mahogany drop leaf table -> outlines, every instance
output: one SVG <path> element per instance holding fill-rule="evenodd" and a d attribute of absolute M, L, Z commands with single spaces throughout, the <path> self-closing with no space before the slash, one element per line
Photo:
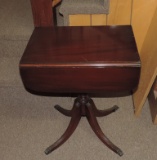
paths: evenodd
<path fill-rule="evenodd" d="M 92 129 L 102 142 L 113 151 L 122 157 L 123 152 L 108 139 L 102 131 L 97 121 L 96 117 L 103 117 L 119 109 L 116 105 L 109 109 L 105 110 L 101 110 L 97 109 L 93 101 L 90 97 L 89 94 L 129 91 L 130 92 L 135 90 L 138 84 L 140 72 L 140 61 L 131 25 L 127 25 L 125 26 L 114 26 L 66 27 L 43 27 L 35 28 L 26 48 L 20 62 L 20 74 L 25 88 L 36 92 L 49 93 L 74 93 L 78 95 L 74 102 L 72 110 L 68 110 L 56 105 L 55 108 L 64 115 L 71 117 L 70 123 L 67 129 L 60 139 L 45 150 L 45 153 L 48 154 L 60 146 L 69 138 L 76 128 L 82 116 L 86 117 Z"/>

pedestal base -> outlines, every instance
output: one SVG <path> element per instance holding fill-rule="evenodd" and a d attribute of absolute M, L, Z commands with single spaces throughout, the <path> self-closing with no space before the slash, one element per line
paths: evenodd
<path fill-rule="evenodd" d="M 116 111 L 119 107 L 117 106 L 113 106 L 112 108 L 105 110 L 98 110 L 95 105 L 92 99 L 87 95 L 83 95 L 79 96 L 75 99 L 74 104 L 72 110 L 68 110 L 64 109 L 58 105 L 55 106 L 56 109 L 60 112 L 66 116 L 72 117 L 68 127 L 65 132 L 55 143 L 50 146 L 45 150 L 45 154 L 49 154 L 63 144 L 72 134 L 76 128 L 82 116 L 86 116 L 87 119 L 91 127 L 100 140 L 109 148 L 120 156 L 124 155 L 123 154 L 123 152 L 116 146 L 105 136 L 100 127 L 97 121 L 96 117 L 102 117 L 111 114 L 111 113 Z"/>

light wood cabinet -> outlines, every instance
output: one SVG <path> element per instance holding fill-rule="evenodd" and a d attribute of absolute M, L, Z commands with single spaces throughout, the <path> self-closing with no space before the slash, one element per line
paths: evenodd
<path fill-rule="evenodd" d="M 106 15 L 104 14 L 81 14 L 77 15 L 69 15 L 69 26 L 93 26 L 102 25 L 106 25 Z"/>
<path fill-rule="evenodd" d="M 133 97 L 135 109 L 135 115 L 138 116 L 140 115 L 142 108 L 150 91 L 151 88 L 157 74 L 157 43 L 156 45 L 157 37 L 157 1 L 155 0 L 149 1 L 149 4 L 148 2 L 143 0 L 143 3 L 140 4 L 135 0 L 133 14 L 133 19 L 132 23 L 135 36 L 140 55 L 142 64 L 140 80 L 139 85 L 137 90 L 134 94 Z M 147 7 L 145 5 L 141 5 L 144 3 L 144 2 L 148 4 Z M 147 9 L 151 9 L 151 13 L 147 12 L 149 10 Z M 137 11 L 138 9 L 138 13 L 137 15 Z"/>
<path fill-rule="evenodd" d="M 107 17 L 106 14 L 93 14 L 91 17 L 91 25 L 93 26 L 102 25 L 106 25 L 107 21 Z"/>
<path fill-rule="evenodd" d="M 139 53 L 141 54 L 141 50 L 147 34 L 148 32 L 149 27 L 151 23 L 157 7 L 157 1 L 155 0 L 148 0 L 150 1 L 142 0 L 133 0 L 133 4 L 132 17 L 132 24 L 134 32 L 137 45 Z"/>
<path fill-rule="evenodd" d="M 106 25 L 126 25 L 131 23 L 131 22 L 132 4 L 133 0 L 110 0 L 110 3 L 109 14 L 85 14 L 69 15 L 69 26 L 89 26 Z"/>
<path fill-rule="evenodd" d="M 131 19 L 132 7 L 133 0 L 110 0 L 110 11 L 108 15 L 107 16 L 107 25 L 124 25 L 129 24 L 131 23 Z"/>
<path fill-rule="evenodd" d="M 80 14 L 78 15 L 69 15 L 69 26 L 90 26 L 91 24 L 90 15 L 88 14 Z"/>

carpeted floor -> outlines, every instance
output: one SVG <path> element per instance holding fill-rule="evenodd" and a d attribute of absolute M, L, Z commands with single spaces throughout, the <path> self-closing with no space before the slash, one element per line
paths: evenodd
<path fill-rule="evenodd" d="M 152 124 L 150 114 L 148 103 L 146 100 L 141 116 L 138 118 L 135 117 L 133 111 L 133 104 L 131 96 L 115 98 L 94 98 L 96 105 L 101 109 L 108 108 L 115 104 L 119 105 L 120 109 L 112 115 L 98 119 L 100 125 L 105 134 L 119 147 L 123 150 L 124 154 L 121 158 L 105 146 L 100 141 L 95 135 L 91 129 L 85 118 L 82 118 L 78 127 L 72 136 L 67 142 L 54 152 L 47 156 L 43 152 L 49 145 L 57 140 L 65 130 L 68 125 L 70 119 L 57 112 L 53 107 L 56 103 L 70 109 L 73 103 L 74 98 L 66 97 L 47 97 L 34 95 L 27 92 L 24 88 L 19 75 L 19 70 L 18 66 L 20 58 L 25 48 L 29 38 L 33 30 L 33 23 L 31 9 L 29 0 L 11 0 L 13 1 L 0 0 L 0 160 L 49 160 L 53 159 L 58 160 L 86 160 L 88 159 L 93 160 L 97 159 L 102 160 L 115 160 L 119 159 L 124 160 L 155 160 L 157 156 L 157 130 L 156 126 Z"/>

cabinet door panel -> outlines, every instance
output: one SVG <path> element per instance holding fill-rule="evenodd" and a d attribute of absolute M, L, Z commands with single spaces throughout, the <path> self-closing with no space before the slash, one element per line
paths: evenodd
<path fill-rule="evenodd" d="M 69 26 L 90 26 L 91 24 L 90 20 L 91 21 L 90 15 L 88 14 L 79 14 L 77 15 L 69 15 Z"/>
<path fill-rule="evenodd" d="M 91 20 L 92 18 L 92 26 L 102 25 L 106 25 L 107 21 L 106 20 L 106 14 L 94 14 L 90 15 L 92 16 Z"/>
<path fill-rule="evenodd" d="M 110 0 L 110 5 L 109 14 L 107 16 L 107 25 L 125 25 L 130 24 L 131 20 L 132 3 L 132 0 Z"/>
<path fill-rule="evenodd" d="M 135 36 L 136 41 L 139 53 L 141 54 L 141 50 L 145 39 L 149 28 L 150 27 L 153 16 L 155 13 L 157 6 L 157 1 L 155 0 L 148 1 L 142 0 L 134 0 L 133 6 L 132 17 L 132 23 L 133 29 Z"/>

